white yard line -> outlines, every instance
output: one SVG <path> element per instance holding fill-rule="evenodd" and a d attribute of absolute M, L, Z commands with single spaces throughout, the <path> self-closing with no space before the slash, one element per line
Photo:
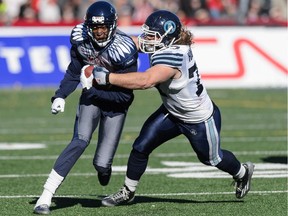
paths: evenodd
<path fill-rule="evenodd" d="M 41 140 L 40 143 L 8 142 L 0 142 L 0 151 L 11 150 L 15 150 L 36 149 L 41 149 L 46 148 L 53 145 L 58 145 L 56 146 L 62 145 L 66 145 L 70 142 L 67 140 L 57 140 L 53 141 Z M 261 142 L 259 143 L 268 142 L 287 142 L 287 137 L 283 136 L 280 136 L 276 137 L 223 137 L 222 139 L 222 143 L 235 143 L 233 142 L 242 143 L 254 143 Z M 168 141 L 171 143 L 178 143 L 176 144 L 184 143 L 188 143 L 187 139 L 185 138 L 176 138 L 178 139 Z M 133 141 L 133 139 L 129 140 L 125 139 L 127 140 L 121 142 L 122 145 L 130 145 Z M 95 145 L 94 142 L 97 142 L 93 139 L 91 145 Z"/>
<path fill-rule="evenodd" d="M 162 196 L 166 197 L 167 196 L 197 196 L 216 195 L 230 195 L 236 193 L 234 192 L 202 192 L 194 193 L 196 192 L 192 193 L 167 193 L 147 194 L 136 194 L 136 196 L 157 196 L 161 197 Z M 0 196 L 0 199 L 6 199 L 25 198 L 32 198 L 39 197 L 39 193 L 38 195 L 10 195 Z M 287 189 L 283 191 L 250 191 L 249 194 L 277 194 L 288 193 Z M 55 195 L 54 197 L 70 198 L 73 197 L 91 197 L 91 194 L 74 195 L 70 194 L 72 195 Z"/>
<path fill-rule="evenodd" d="M 156 175 L 163 174 L 170 178 L 187 178 L 191 179 L 195 178 L 200 179 L 202 178 L 206 179 L 213 178 L 231 178 L 231 176 L 226 173 L 220 171 L 216 168 L 211 166 L 206 166 L 200 163 L 181 161 L 161 161 L 162 166 L 157 168 L 147 167 L 144 175 Z M 286 164 L 266 163 L 255 163 L 255 168 L 253 178 L 288 178 L 287 166 Z M 47 177 L 48 173 L 45 174 L 6 174 L 0 175 L 0 179 L 7 178 L 24 178 Z M 124 175 L 127 168 L 126 166 L 113 166 L 113 175 Z M 85 176 L 96 176 L 95 172 L 90 173 L 70 173 L 69 175 L 70 177 Z"/>

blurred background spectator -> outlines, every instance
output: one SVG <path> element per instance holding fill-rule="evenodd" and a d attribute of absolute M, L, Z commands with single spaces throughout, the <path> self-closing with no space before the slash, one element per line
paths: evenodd
<path fill-rule="evenodd" d="M 60 8 L 60 7 L 57 0 L 38 0 L 37 4 L 38 8 L 38 11 L 39 21 L 43 23 L 57 23 L 61 21 L 62 19 Z"/>
<path fill-rule="evenodd" d="M 33 23 L 33 22 L 38 21 L 38 10 L 36 2 L 32 0 L 26 0 L 28 1 L 24 1 L 19 7 L 19 11 L 17 19 L 22 22 Z"/>
<path fill-rule="evenodd" d="M 0 0 L 0 25 L 6 23 L 7 23 L 9 18 L 8 19 L 7 6 L 5 2 L 2 1 L 4 0 Z"/>
<path fill-rule="evenodd" d="M 138 25 L 143 23 L 151 12 L 160 9 L 167 9 L 177 14 L 186 25 L 270 25 L 287 26 L 287 0 L 157 0 L 109 0 L 114 5 L 118 13 L 120 26 Z M 86 9 L 96 0 L 0 0 L 0 25 L 73 25 L 84 20 Z"/>

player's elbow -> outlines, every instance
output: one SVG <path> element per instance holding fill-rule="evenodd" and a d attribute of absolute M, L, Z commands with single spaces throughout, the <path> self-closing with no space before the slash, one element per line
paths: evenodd
<path fill-rule="evenodd" d="M 151 88 L 155 86 L 155 82 L 151 81 L 153 80 L 146 79 L 148 80 L 142 80 L 141 84 L 139 85 L 140 89 L 147 89 Z"/>

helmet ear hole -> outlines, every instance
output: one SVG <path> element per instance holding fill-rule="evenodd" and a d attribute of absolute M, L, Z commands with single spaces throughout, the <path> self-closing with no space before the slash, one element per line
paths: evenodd
<path fill-rule="evenodd" d="M 117 22 L 118 18 L 115 8 L 109 3 L 105 1 L 97 1 L 88 7 L 85 17 L 85 23 L 88 27 L 89 31 L 88 34 L 94 43 L 95 42 L 99 47 L 103 47 L 105 46 L 112 40 L 115 35 L 117 26 Z M 108 27 L 108 34 L 107 39 L 99 41 L 97 41 L 93 35 L 93 27 L 96 25 L 104 25 Z"/>

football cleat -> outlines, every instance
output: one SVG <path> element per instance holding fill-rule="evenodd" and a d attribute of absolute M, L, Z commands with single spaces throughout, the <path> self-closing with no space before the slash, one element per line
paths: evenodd
<path fill-rule="evenodd" d="M 47 204 L 44 204 L 40 205 L 34 208 L 34 212 L 35 214 L 46 215 L 50 214 L 50 210 L 48 205 Z"/>
<path fill-rule="evenodd" d="M 110 168 L 108 171 L 104 173 L 98 172 L 98 177 L 99 183 L 103 186 L 109 185 L 108 184 L 110 180 L 112 170 Z"/>
<path fill-rule="evenodd" d="M 135 196 L 135 192 L 130 191 L 126 185 L 124 185 L 117 193 L 113 194 L 102 199 L 102 205 L 105 206 L 110 207 L 119 205 L 128 204 L 132 202 L 134 200 Z"/>
<path fill-rule="evenodd" d="M 245 174 L 242 178 L 238 179 L 234 179 L 236 188 L 236 198 L 240 199 L 244 197 L 249 191 L 251 187 L 251 180 L 254 170 L 254 164 L 250 162 L 247 162 L 242 165 L 244 166 L 246 170 Z"/>

